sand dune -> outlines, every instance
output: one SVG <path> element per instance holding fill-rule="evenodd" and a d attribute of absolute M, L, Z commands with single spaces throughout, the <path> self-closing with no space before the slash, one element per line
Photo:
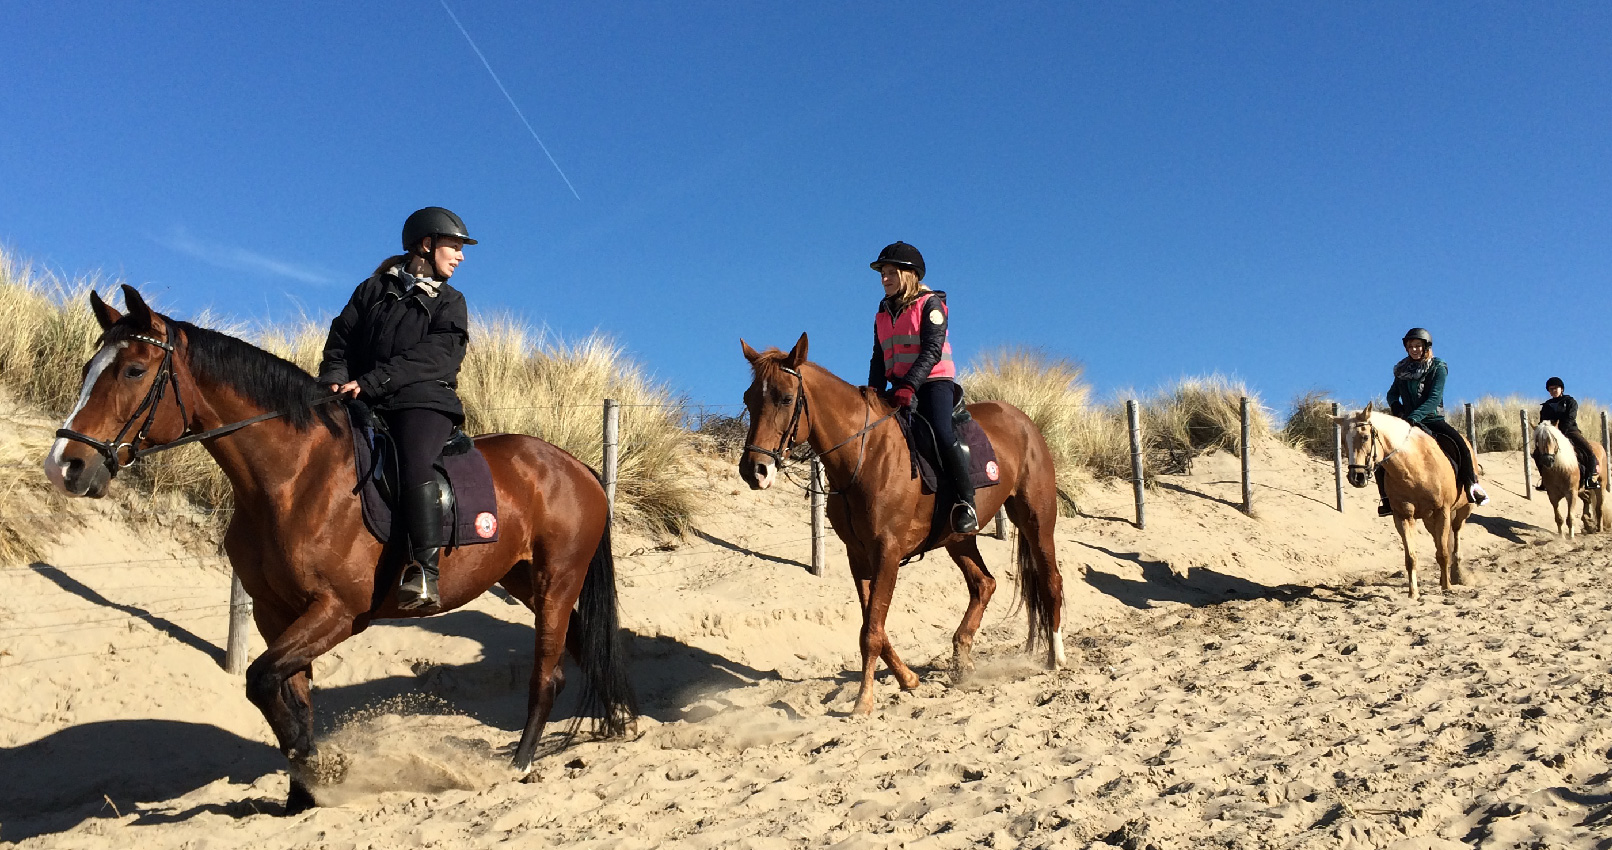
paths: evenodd
<path fill-rule="evenodd" d="M 1612 833 L 1612 728 L 1606 720 L 1609 537 L 1557 542 L 1544 499 L 1525 500 L 1517 457 L 1481 456 L 1495 504 L 1476 517 L 1462 542 L 1478 583 L 1441 595 L 1429 540 L 1422 535 L 1424 601 L 1408 602 L 1396 537 L 1363 491 L 1349 491 L 1347 512 L 1333 511 L 1331 468 L 1274 444 L 1256 453 L 1255 517 L 1242 515 L 1235 459 L 1211 456 L 1152 491 L 1146 532 L 1129 525 L 1129 489 L 1099 485 L 1080 497 L 1083 516 L 1059 522 L 1070 669 L 1049 673 L 1018 653 L 1025 626 L 1012 604 L 1010 541 L 984 540 L 984 556 L 1003 584 L 979 638 L 980 671 L 955 685 L 943 671 L 967 593 L 951 562 L 935 554 L 904 569 L 889 624 L 898 648 L 924 679 L 911 694 L 884 678 L 873 717 L 851 718 L 859 614 L 839 547 L 831 542 L 828 575 L 810 576 L 806 502 L 796 489 L 751 493 L 715 460 L 697 470 L 710 501 L 697 537 L 681 543 L 618 535 L 623 620 L 635 635 L 635 678 L 646 713 L 632 740 L 585 742 L 544 756 L 531 783 L 514 782 L 505 762 L 521 725 L 532 640 L 524 610 L 490 594 L 468 609 L 417 623 L 375 626 L 317 663 L 315 697 L 325 747 L 350 765 L 344 783 L 321 790 L 327 807 L 293 819 L 276 817 L 287 786 L 282 761 L 239 679 L 219 670 L 229 576 L 220 562 L 130 534 L 110 511 L 71 535 L 44 564 L 0 573 L 0 839 L 26 847 L 628 847 L 1308 847 L 1605 846 Z"/>

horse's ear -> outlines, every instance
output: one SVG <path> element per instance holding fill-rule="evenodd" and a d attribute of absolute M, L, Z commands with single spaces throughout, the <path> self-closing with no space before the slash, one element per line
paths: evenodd
<path fill-rule="evenodd" d="M 1368 415 L 1374 411 L 1374 401 L 1370 401 L 1361 413 Z"/>
<path fill-rule="evenodd" d="M 90 290 L 89 297 L 91 309 L 103 331 L 107 330 L 121 318 L 121 313 L 106 303 L 95 290 Z"/>
<path fill-rule="evenodd" d="M 743 353 L 748 362 L 754 363 L 761 355 L 751 347 L 746 341 L 741 338 L 741 344 Z"/>
<path fill-rule="evenodd" d="M 123 284 L 122 289 L 128 314 L 139 328 L 146 330 L 154 329 L 153 312 L 140 295 L 131 285 Z"/>
<path fill-rule="evenodd" d="M 808 341 L 807 335 L 804 331 L 790 352 L 787 361 L 787 365 L 792 368 L 798 370 L 803 363 L 807 361 Z"/>

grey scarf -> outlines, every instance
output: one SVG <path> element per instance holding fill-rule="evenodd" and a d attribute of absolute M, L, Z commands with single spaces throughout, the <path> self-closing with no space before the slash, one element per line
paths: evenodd
<path fill-rule="evenodd" d="M 403 265 L 397 265 L 393 269 L 400 282 L 405 293 L 416 287 L 423 291 L 427 297 L 435 298 L 443 282 L 428 276 L 416 276 L 408 273 Z"/>
<path fill-rule="evenodd" d="M 1394 368 L 1394 375 L 1396 379 L 1412 379 L 1420 382 L 1424 381 L 1431 366 L 1434 358 L 1430 354 L 1419 360 L 1414 360 L 1408 356 L 1399 361 Z"/>

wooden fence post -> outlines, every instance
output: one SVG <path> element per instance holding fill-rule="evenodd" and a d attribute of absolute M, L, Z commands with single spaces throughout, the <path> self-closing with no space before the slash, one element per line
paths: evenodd
<path fill-rule="evenodd" d="M 1343 512 L 1344 506 L 1343 472 L 1342 453 L 1342 424 L 1335 422 L 1334 427 L 1334 460 L 1336 504 L 1338 512 Z M 1340 415 L 1340 404 L 1335 401 L 1332 405 L 1332 413 L 1335 418 Z"/>
<path fill-rule="evenodd" d="M 232 571 L 228 636 L 224 664 L 226 672 L 236 675 L 244 674 L 248 666 L 247 657 L 249 650 L 250 631 L 252 619 L 252 600 L 246 592 L 238 575 Z"/>
<path fill-rule="evenodd" d="M 1531 500 L 1533 490 L 1530 449 L 1531 437 L 1528 419 L 1526 409 L 1524 409 L 1519 411 L 1523 461 L 1524 479 L 1523 490 L 1525 497 Z"/>
<path fill-rule="evenodd" d="M 1251 513 L 1250 440 L 1250 412 L 1249 401 L 1248 397 L 1242 397 L 1240 404 L 1241 428 L 1240 446 L 1241 451 L 1242 495 L 1244 514 Z"/>
<path fill-rule="evenodd" d="M 1612 483 L 1608 483 L 1607 479 L 1612 479 L 1612 433 L 1608 433 L 1608 413 L 1604 411 L 1600 413 L 1601 424 L 1603 450 L 1608 460 L 1603 465 L 1608 468 L 1602 471 L 1610 473 L 1603 477 L 1603 489 L 1612 488 Z"/>
<path fill-rule="evenodd" d="M 1474 409 L 1472 403 L 1464 403 L 1465 415 L 1465 421 L 1466 437 L 1468 441 L 1470 449 L 1474 456 L 1474 461 L 1479 448 L 1476 439 Z"/>
<path fill-rule="evenodd" d="M 1138 529 L 1145 529 L 1144 479 L 1142 450 L 1138 409 L 1136 400 L 1127 400 L 1126 404 L 1132 463 L 1132 475 L 1135 505 L 1136 525 Z"/>
<path fill-rule="evenodd" d="M 1008 537 L 1006 529 L 1007 521 L 1004 508 L 1000 508 L 995 516 L 995 525 L 993 535 L 997 540 L 1004 540 Z"/>
<path fill-rule="evenodd" d="M 603 443 L 602 478 L 611 517 L 613 516 L 618 477 L 619 421 L 619 404 L 617 400 L 606 398 L 603 404 Z"/>
<path fill-rule="evenodd" d="M 819 457 L 813 456 L 810 468 L 811 491 L 810 495 L 812 544 L 811 571 L 814 576 L 821 577 L 824 573 L 826 557 L 825 555 L 824 522 L 826 503 L 823 471 Z"/>

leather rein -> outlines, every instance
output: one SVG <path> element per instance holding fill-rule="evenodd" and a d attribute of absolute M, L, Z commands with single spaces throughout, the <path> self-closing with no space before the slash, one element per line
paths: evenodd
<path fill-rule="evenodd" d="M 289 415 L 290 411 L 269 412 L 201 432 L 184 434 L 176 440 L 142 449 L 137 447 L 145 441 L 154 424 L 169 385 L 173 388 L 174 401 L 178 404 L 182 422 L 188 422 L 188 414 L 173 365 L 175 348 L 172 343 L 144 335 L 133 335 L 130 339 L 156 346 L 164 352 L 154 381 L 141 403 L 112 441 L 103 441 L 64 427 L 56 431 L 54 436 L 86 444 L 101 454 L 111 476 L 115 477 L 121 469 L 132 466 L 142 458 L 188 444 L 225 435 L 257 423 Z M 338 392 L 310 401 L 310 407 L 316 407 L 341 397 Z M 132 441 L 124 441 L 143 414 L 145 418 Z M 165 330 L 170 341 L 174 338 L 171 324 L 164 318 Z"/>
<path fill-rule="evenodd" d="M 816 451 L 807 444 L 796 440 L 796 433 L 808 407 L 803 377 L 799 371 L 781 366 L 780 370 L 797 378 L 797 391 L 789 424 L 781 434 L 778 449 L 772 450 L 751 444 L 745 446 L 745 452 L 754 452 L 773 458 L 780 473 L 811 494 L 836 495 L 842 494 L 855 484 L 865 461 L 866 437 L 873 429 L 896 415 L 896 410 L 870 422 L 871 410 L 864 395 L 864 427 L 828 449 Z M 822 458 L 861 437 L 857 463 L 850 480 L 844 488 L 836 490 L 820 489 L 815 481 L 802 485 L 789 471 L 790 466 Z M 796 457 L 795 450 L 804 444 L 808 450 Z"/>

